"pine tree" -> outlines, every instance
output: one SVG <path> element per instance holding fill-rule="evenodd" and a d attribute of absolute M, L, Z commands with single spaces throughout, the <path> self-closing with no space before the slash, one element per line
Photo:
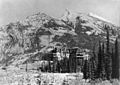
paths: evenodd
<path fill-rule="evenodd" d="M 98 56 L 96 54 L 96 43 L 93 43 L 93 54 L 92 52 L 93 56 L 92 64 L 94 68 L 94 72 L 93 70 L 94 73 L 92 77 L 94 77 L 91 79 L 97 78 L 98 73 L 97 72 L 97 68 L 98 60 Z"/>
<path fill-rule="evenodd" d="M 105 77 L 105 74 L 106 76 L 105 71 L 105 48 L 104 43 L 103 42 L 102 47 L 101 56 L 102 54 L 101 59 L 101 77 L 104 81 Z"/>
<path fill-rule="evenodd" d="M 99 46 L 98 59 L 97 72 L 97 78 L 100 78 L 104 80 L 106 75 L 105 70 L 105 48 L 104 43 L 99 42 Z"/>
<path fill-rule="evenodd" d="M 111 79 L 112 69 L 112 63 L 110 51 L 110 45 L 109 32 L 109 27 L 105 25 L 105 28 L 107 33 L 106 37 L 107 37 L 106 50 L 105 63 L 105 67 L 106 77 L 109 81 Z"/>
<path fill-rule="evenodd" d="M 115 78 L 115 72 L 114 74 L 115 68 L 115 59 L 114 48 L 112 48 L 112 78 Z"/>
<path fill-rule="evenodd" d="M 106 51 L 109 55 L 110 50 L 109 47 L 110 47 L 109 44 L 109 39 L 110 41 L 109 36 L 109 30 L 108 26 L 105 25 L 105 28 L 107 33 L 106 37 L 107 39 L 106 48 L 107 46 Z"/>
<path fill-rule="evenodd" d="M 99 42 L 99 48 L 98 55 L 98 59 L 97 72 L 97 78 L 98 78 L 102 77 L 100 76 L 102 68 L 101 64 L 102 62 L 101 63 L 102 57 L 101 52 L 102 54 L 101 46 L 101 42 Z"/>
<path fill-rule="evenodd" d="M 91 60 L 88 60 L 88 70 L 87 74 L 89 79 L 92 79 L 92 67 L 91 69 L 92 65 L 92 64 Z"/>
<path fill-rule="evenodd" d="M 115 78 L 119 79 L 119 52 L 118 43 L 118 39 L 116 37 L 115 46 L 115 53 L 113 57 L 113 61 L 112 59 L 113 63 L 112 67 L 113 69 L 112 72 L 113 70 L 112 77 Z"/>
<path fill-rule="evenodd" d="M 85 60 L 83 70 L 83 77 L 84 79 L 88 79 L 89 77 L 89 73 L 88 75 L 89 71 L 88 73 L 89 67 L 88 60 Z"/>
<path fill-rule="evenodd" d="M 105 67 L 106 77 L 109 81 L 111 79 L 112 73 L 112 64 L 111 55 L 107 55 L 106 54 L 107 58 L 105 61 Z M 108 57 L 109 57 L 109 58 L 108 59 Z"/>
<path fill-rule="evenodd" d="M 91 80 L 94 80 L 96 76 L 95 74 L 96 72 L 96 66 L 95 57 L 94 56 L 90 59 L 91 65 Z"/>

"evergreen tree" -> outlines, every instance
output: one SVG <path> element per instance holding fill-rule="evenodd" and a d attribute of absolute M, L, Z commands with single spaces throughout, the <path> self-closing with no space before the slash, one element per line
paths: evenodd
<path fill-rule="evenodd" d="M 107 33 L 106 38 L 107 38 L 106 49 L 106 53 L 110 54 L 109 53 L 110 51 L 109 46 L 110 48 L 109 43 L 109 39 L 110 41 L 109 36 L 109 30 L 108 26 L 105 25 L 105 28 Z"/>
<path fill-rule="evenodd" d="M 102 52 L 101 47 L 101 42 L 99 42 L 99 46 L 98 55 L 98 59 L 97 72 L 97 78 L 98 78 L 102 77 L 100 76 L 102 69 L 101 62 L 102 64 L 102 54 L 101 56 Z"/>
<path fill-rule="evenodd" d="M 98 56 L 96 54 L 96 43 L 94 43 L 93 46 L 93 54 L 92 52 L 93 56 L 93 64 L 92 64 L 94 67 L 94 74 L 93 78 L 97 78 L 97 68 L 98 60 Z"/>
<path fill-rule="evenodd" d="M 89 79 L 92 79 L 92 70 L 91 66 L 92 68 L 92 63 L 90 59 L 88 62 L 88 73 L 87 74 Z"/>
<path fill-rule="evenodd" d="M 105 27 L 107 34 L 106 36 L 107 40 L 106 46 L 106 50 L 105 63 L 105 67 L 106 77 L 109 81 L 111 79 L 112 69 L 112 63 L 110 51 L 110 47 L 109 43 L 110 45 L 109 32 L 109 27 L 105 25 Z"/>
<path fill-rule="evenodd" d="M 104 55 L 107 57 L 105 61 L 105 71 L 106 77 L 109 81 L 111 79 L 112 71 L 112 64 L 111 55 Z"/>
<path fill-rule="evenodd" d="M 115 58 L 114 49 L 112 47 L 112 78 L 116 78 L 114 77 L 115 65 Z"/>
<path fill-rule="evenodd" d="M 100 41 L 99 44 L 99 46 L 98 59 L 97 72 L 97 78 L 100 78 L 104 80 L 106 75 L 105 70 L 105 47 L 103 42 L 103 45 Z"/>
<path fill-rule="evenodd" d="M 115 78 L 119 79 L 119 52 L 118 43 L 118 39 L 116 39 L 115 44 L 115 53 L 112 59 L 113 59 L 112 62 L 113 60 L 113 64 L 112 67 L 113 69 L 112 72 L 113 70 L 112 77 Z"/>
<path fill-rule="evenodd" d="M 89 73 L 88 75 L 89 71 L 88 73 L 89 67 L 88 60 L 85 60 L 83 70 L 83 77 L 84 79 L 88 79 L 89 77 Z"/>
<path fill-rule="evenodd" d="M 91 80 L 94 80 L 96 76 L 95 74 L 96 72 L 96 66 L 95 57 L 94 56 L 90 59 L 91 65 Z"/>
<path fill-rule="evenodd" d="M 101 71 L 101 77 L 104 81 L 105 77 L 105 74 L 106 76 L 105 71 L 105 47 L 103 42 L 102 47 L 101 56 L 102 54 L 101 59 L 101 68 L 102 66 Z"/>

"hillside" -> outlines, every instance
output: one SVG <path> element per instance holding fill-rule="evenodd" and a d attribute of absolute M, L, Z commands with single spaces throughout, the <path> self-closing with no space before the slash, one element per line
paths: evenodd
<path fill-rule="evenodd" d="M 38 13 L 27 17 L 25 20 L 14 23 L 11 23 L 5 26 L 0 28 L 0 52 L 1 56 L 0 59 L 1 65 L 5 64 L 6 60 L 8 65 L 13 64 L 15 65 L 24 63 L 26 60 L 31 60 L 37 58 L 41 59 L 41 56 L 48 52 L 49 52 L 49 50 L 56 46 L 61 46 L 61 47 L 65 45 L 70 48 L 74 47 L 78 47 L 82 49 L 86 49 L 90 51 L 92 51 L 94 45 L 97 49 L 99 40 L 100 40 L 103 42 L 107 41 L 106 40 L 106 32 L 105 25 L 110 27 L 109 28 L 110 35 L 110 39 L 111 45 L 117 36 L 119 36 L 120 32 L 120 31 L 119 27 L 116 26 L 99 18 L 94 17 L 89 14 L 81 13 L 72 13 L 68 11 L 61 17 L 62 18 L 57 19 L 49 16 L 44 13 Z"/>

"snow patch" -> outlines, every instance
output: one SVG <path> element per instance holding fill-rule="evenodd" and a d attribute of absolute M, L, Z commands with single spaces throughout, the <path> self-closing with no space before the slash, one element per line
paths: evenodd
<path fill-rule="evenodd" d="M 106 22 L 110 22 L 109 23 L 111 22 L 105 19 L 104 18 L 92 13 L 89 13 L 88 15 L 101 20 Z"/>
<path fill-rule="evenodd" d="M 90 31 L 85 32 L 89 35 L 91 35 L 93 33 Z"/>

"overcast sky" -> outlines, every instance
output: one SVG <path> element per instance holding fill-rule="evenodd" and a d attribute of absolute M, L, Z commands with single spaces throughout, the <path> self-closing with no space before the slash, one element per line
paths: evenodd
<path fill-rule="evenodd" d="M 65 9 L 73 10 L 77 12 L 84 12 L 88 13 L 91 12 L 103 17 L 104 18 L 110 21 L 115 24 L 120 26 L 120 0 L 0 0 L 0 26 L 3 25 L 8 24 L 10 22 L 15 22 L 17 20 L 21 20 L 25 18 L 29 15 L 31 15 L 41 11 L 42 12 L 44 12 L 49 15 L 54 17 L 58 17 L 62 16 L 62 15 L 65 11 Z"/>

